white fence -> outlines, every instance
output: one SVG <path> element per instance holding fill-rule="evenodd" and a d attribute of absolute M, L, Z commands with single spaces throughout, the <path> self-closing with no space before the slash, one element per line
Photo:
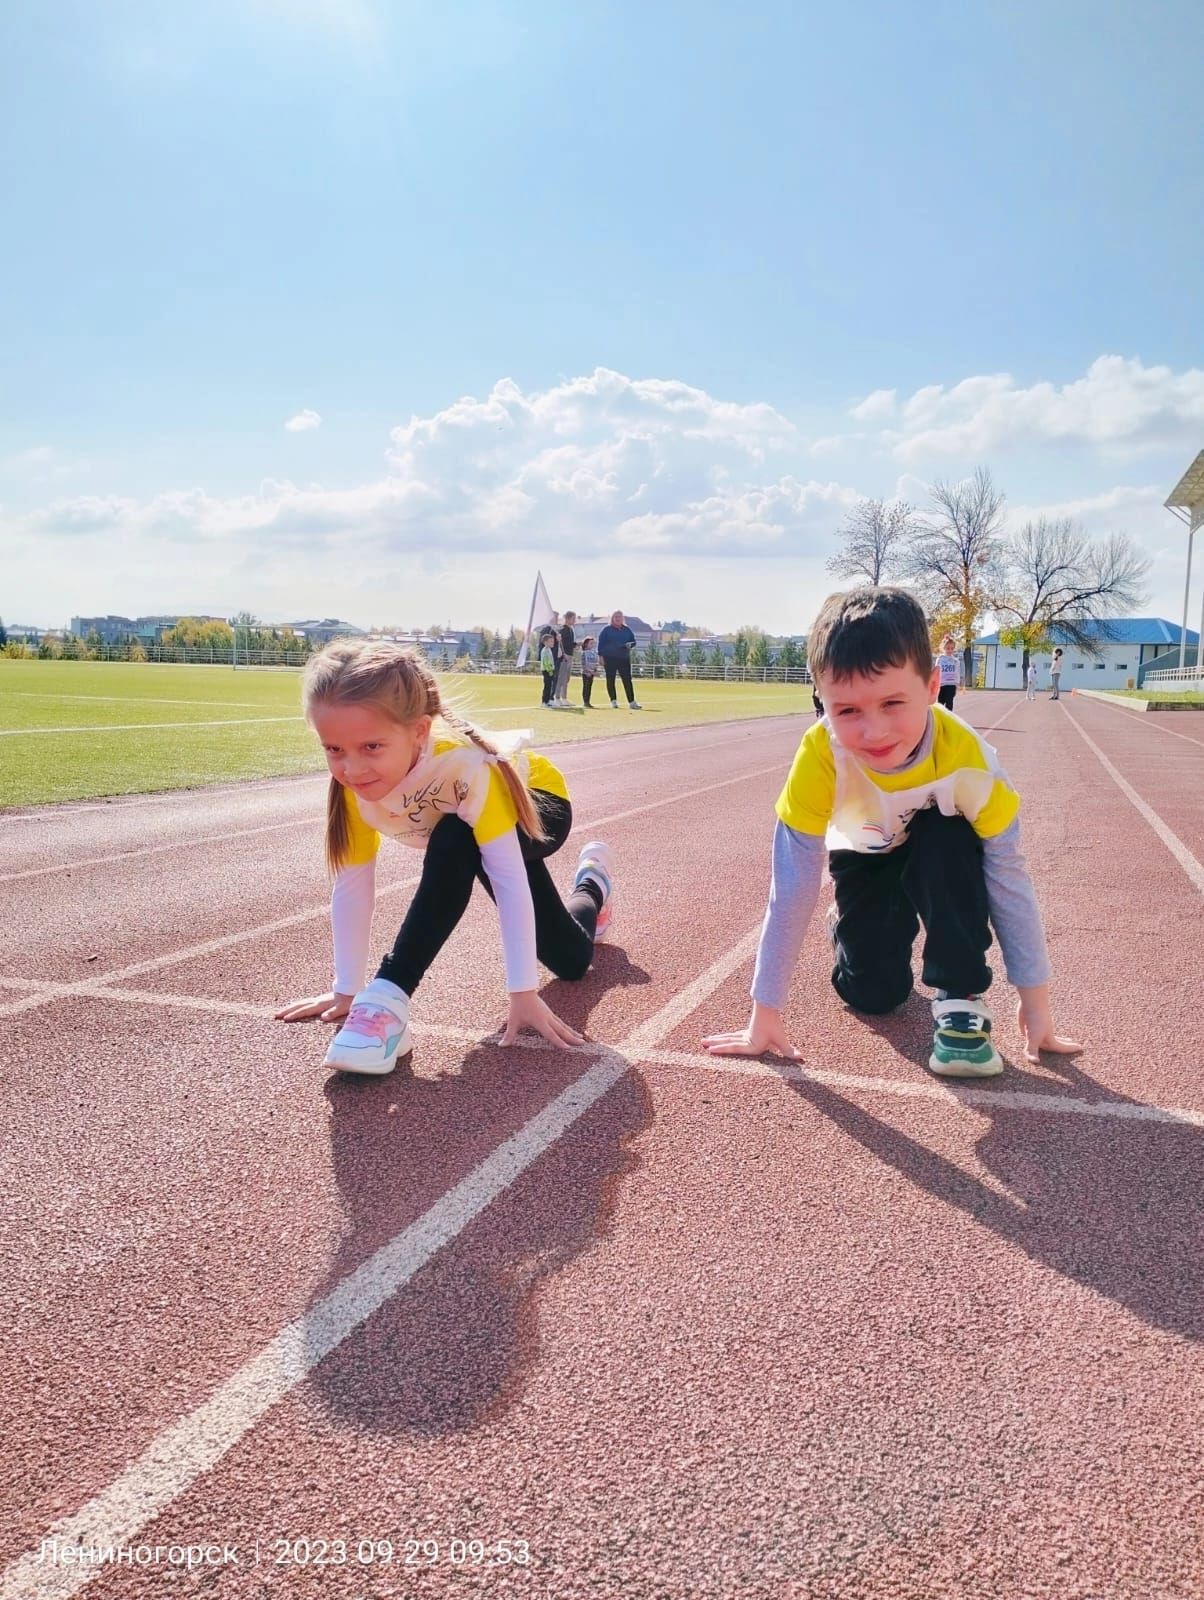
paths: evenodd
<path fill-rule="evenodd" d="M 1198 666 L 1167 669 L 1146 673 L 1143 678 L 1143 686 L 1154 685 L 1172 692 L 1204 691 L 1204 667 Z"/>

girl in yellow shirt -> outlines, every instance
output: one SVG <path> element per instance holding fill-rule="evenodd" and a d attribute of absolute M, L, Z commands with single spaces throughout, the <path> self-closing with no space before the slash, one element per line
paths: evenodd
<path fill-rule="evenodd" d="M 380 1076 L 410 1051 L 409 1004 L 415 988 L 462 917 L 477 879 L 496 903 L 502 933 L 509 1004 L 501 1043 L 511 1044 L 525 1025 L 556 1045 L 580 1045 L 582 1036 L 557 1017 L 537 993 L 537 961 L 563 979 L 580 979 L 589 968 L 594 942 L 608 934 L 613 910 L 612 848 L 595 840 L 581 850 L 572 891 L 566 905 L 551 879 L 545 860 L 563 846 L 571 829 L 572 805 L 563 776 L 548 759 L 521 750 L 522 734 L 492 739 L 447 704 L 435 674 L 421 657 L 389 641 L 333 641 L 308 663 L 303 686 L 304 712 L 322 743 L 331 775 L 327 806 L 326 857 L 334 879 L 331 906 L 335 972 L 330 992 L 289 1003 L 275 1014 L 282 1021 L 346 1019 L 326 1052 L 326 1066 Z M 375 894 L 375 861 L 382 835 L 424 852 L 422 875 L 398 935 L 372 981 L 364 986 Z"/>

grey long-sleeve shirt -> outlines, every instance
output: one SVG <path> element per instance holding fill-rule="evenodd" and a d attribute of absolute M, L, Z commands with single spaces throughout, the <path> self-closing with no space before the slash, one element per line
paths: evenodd
<path fill-rule="evenodd" d="M 770 894 L 759 945 L 751 994 L 757 1003 L 780 1009 L 784 1006 L 803 940 L 817 901 L 828 851 L 822 837 L 801 833 L 779 820 L 774 832 Z M 983 863 L 990 919 L 1003 954 L 1008 979 L 1015 987 L 1028 987 L 1048 982 L 1050 968 L 1041 915 L 1020 848 L 1020 824 L 1015 820 L 999 835 L 983 841 Z"/>

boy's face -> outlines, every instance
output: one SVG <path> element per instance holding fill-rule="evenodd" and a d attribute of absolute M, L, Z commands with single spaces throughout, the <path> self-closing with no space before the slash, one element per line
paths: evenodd
<path fill-rule="evenodd" d="M 876 768 L 888 769 L 904 762 L 925 735 L 929 706 L 937 699 L 940 672 L 935 667 L 926 678 L 911 664 L 887 667 L 878 673 L 837 678 L 825 674 L 818 682 L 819 692 L 836 740 L 856 758 Z"/>

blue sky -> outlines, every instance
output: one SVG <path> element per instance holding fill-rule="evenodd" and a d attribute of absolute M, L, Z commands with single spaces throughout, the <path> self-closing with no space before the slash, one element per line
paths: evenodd
<path fill-rule="evenodd" d="M 826 588 L 823 566 L 844 509 L 859 492 L 924 499 L 924 483 L 990 465 L 1018 517 L 1049 508 L 1142 538 L 1155 562 L 1150 608 L 1177 617 L 1183 538 L 1160 502 L 1204 440 L 1199 9 L 1191 4 L 764 4 L 376 4 L 369 0 L 201 0 L 196 7 L 49 2 L 0 14 L 0 141 L 8 243 L 0 256 L 0 499 L 10 553 L 0 608 L 6 619 L 53 623 L 76 611 L 249 607 L 274 618 L 337 610 L 359 622 L 517 619 L 538 564 L 558 604 L 802 630 Z"/>

